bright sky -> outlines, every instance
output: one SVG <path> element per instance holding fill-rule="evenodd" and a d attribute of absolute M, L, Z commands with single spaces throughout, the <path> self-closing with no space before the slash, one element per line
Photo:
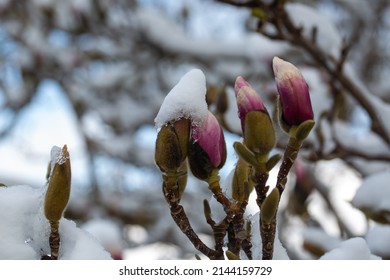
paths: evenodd
<path fill-rule="evenodd" d="M 1 158 L 0 165 L 0 180 L 7 184 L 32 184 L 36 186 L 40 186 L 45 183 L 46 168 L 50 157 L 50 151 L 53 145 L 59 146 L 68 145 L 71 154 L 74 173 L 74 178 L 82 178 L 84 173 L 80 170 L 85 170 L 86 161 L 84 152 L 83 144 L 79 136 L 78 130 L 74 116 L 70 112 L 70 106 L 61 89 L 54 81 L 44 81 L 38 89 L 38 93 L 35 99 L 22 114 L 11 134 L 1 142 L 0 149 Z"/>
<path fill-rule="evenodd" d="M 60 86 L 53 81 L 46 80 L 39 86 L 37 96 L 23 113 L 11 135 L 0 142 L 0 152 L 2 160 L 0 164 L 0 180 L 7 184 L 31 184 L 39 186 L 45 183 L 46 166 L 49 159 L 51 147 L 54 145 L 61 146 L 67 143 L 72 159 L 73 172 L 72 177 L 81 183 L 86 176 L 86 167 L 87 161 L 84 144 L 80 138 L 76 118 L 71 114 L 70 106 Z M 227 5 L 209 4 L 218 5 L 218 9 L 205 10 L 202 1 L 174 0 L 159 1 L 149 0 L 140 0 L 140 4 L 160 9 L 169 15 L 176 18 L 180 15 L 183 5 L 187 5 L 192 13 L 187 26 L 189 32 L 196 37 L 222 36 L 226 39 L 235 39 L 243 33 L 242 15 L 248 11 L 238 11 Z M 154 130 L 150 128 L 139 131 L 144 145 L 154 145 L 155 135 L 149 134 Z M 53 34 L 51 39 L 61 45 L 66 45 L 68 41 L 65 33 L 59 32 Z M 19 76 L 10 68 L 6 68 L 7 81 L 13 84 L 18 84 Z M 5 110 L 0 115 L 0 127 L 7 122 L 8 116 Z M 204 28 L 204 21 L 208 22 L 208 27 Z M 4 46 L 2 51 L 10 51 L 9 46 L 6 50 Z M 143 177 L 143 171 L 138 176 Z M 152 139 L 148 143 L 145 139 Z"/>

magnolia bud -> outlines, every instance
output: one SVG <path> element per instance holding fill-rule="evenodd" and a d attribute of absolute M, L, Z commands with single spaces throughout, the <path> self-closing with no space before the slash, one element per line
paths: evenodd
<path fill-rule="evenodd" d="M 162 172 L 168 173 L 177 171 L 187 156 L 188 152 L 188 147 L 190 127 L 190 121 L 187 119 L 180 119 L 180 120 L 164 125 L 160 130 L 157 136 L 155 152 L 155 162 Z"/>
<path fill-rule="evenodd" d="M 243 160 L 239 159 L 236 166 L 233 177 L 232 186 L 232 196 L 236 201 L 241 202 L 248 200 L 249 196 L 252 191 L 254 187 L 253 182 L 249 181 L 250 176 L 251 168 L 249 164 Z"/>
<path fill-rule="evenodd" d="M 178 169 L 180 165 L 182 157 L 181 149 L 180 148 L 180 144 L 173 127 L 170 125 L 166 125 L 161 128 L 158 134 L 156 142 L 155 155 L 155 161 L 158 167 L 160 168 L 161 172 L 167 172 L 174 171 Z"/>
<path fill-rule="evenodd" d="M 272 150 L 275 145 L 276 141 L 276 137 L 272 122 L 267 112 L 259 111 L 252 111 L 247 114 L 245 124 L 246 124 L 246 128 L 244 136 L 244 142 L 248 149 L 255 153 L 260 154 L 268 154 Z"/>
<path fill-rule="evenodd" d="M 245 121 L 247 113 L 254 111 L 267 111 L 262 101 L 255 91 L 250 85 L 243 77 L 239 76 L 236 80 L 234 88 L 237 102 L 238 110 L 238 115 L 241 121 L 241 126 L 244 135 L 246 125 Z"/>
<path fill-rule="evenodd" d="M 261 209 L 260 213 L 262 222 L 266 224 L 270 224 L 273 218 L 275 217 L 279 203 L 280 195 L 278 188 L 274 188 L 271 192 L 265 199 L 261 207 Z"/>
<path fill-rule="evenodd" d="M 204 199 L 203 202 L 204 211 L 204 215 L 206 218 L 206 220 L 210 220 L 211 218 L 211 207 L 208 201 L 209 200 Z"/>
<path fill-rule="evenodd" d="M 240 76 L 236 78 L 235 87 L 235 91 L 238 109 L 238 114 L 241 121 L 241 125 L 244 137 L 244 142 L 248 149 L 257 154 L 266 154 L 274 147 L 276 140 L 275 133 L 272 122 L 265 107 L 263 102 L 254 90 L 246 80 Z"/>
<path fill-rule="evenodd" d="M 65 144 L 60 153 L 55 160 L 53 168 L 50 175 L 44 203 L 44 213 L 47 219 L 51 222 L 55 222 L 60 220 L 67 205 L 69 198 L 70 194 L 71 182 L 71 172 L 70 159 L 66 144 Z"/>
<path fill-rule="evenodd" d="M 194 176 L 202 180 L 206 180 L 210 177 L 213 170 L 222 168 L 226 160 L 226 145 L 222 129 L 214 115 L 209 111 L 207 115 L 200 125 L 192 128 L 192 134 L 189 149 L 189 162 L 191 170 Z"/>
<path fill-rule="evenodd" d="M 281 110 L 281 115 L 280 120 L 289 127 L 293 126 L 297 126 L 308 120 L 313 120 L 313 114 L 308 86 L 301 72 L 292 64 L 274 56 L 273 63 L 273 68 L 277 89 L 279 94 Z M 286 128 L 283 124 L 282 128 Z"/>
<path fill-rule="evenodd" d="M 181 159 L 183 161 L 187 158 L 188 152 L 188 147 L 190 135 L 190 120 L 185 118 L 183 118 L 174 122 L 173 125 L 174 129 L 180 145 L 181 153 L 182 156 Z"/>

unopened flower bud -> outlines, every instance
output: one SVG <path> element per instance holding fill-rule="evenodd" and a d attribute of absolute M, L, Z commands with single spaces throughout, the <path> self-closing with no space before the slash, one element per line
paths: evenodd
<path fill-rule="evenodd" d="M 174 130 L 178 139 L 180 145 L 181 153 L 182 156 L 181 159 L 183 162 L 187 157 L 188 153 L 188 149 L 190 133 L 190 120 L 185 118 L 184 118 L 178 120 L 173 123 Z"/>
<path fill-rule="evenodd" d="M 210 177 L 213 170 L 222 168 L 226 160 L 226 145 L 222 129 L 214 115 L 209 111 L 207 115 L 200 125 L 192 128 L 192 133 L 189 150 L 189 162 L 191 170 L 195 177 L 202 180 L 206 180 Z"/>
<path fill-rule="evenodd" d="M 260 213 L 262 222 L 266 224 L 270 224 L 272 220 L 275 216 L 278 208 L 280 198 L 280 194 L 278 188 L 274 188 L 271 192 L 265 199 L 261 207 L 261 209 Z"/>
<path fill-rule="evenodd" d="M 158 167 L 160 168 L 161 172 L 165 172 L 174 171 L 180 166 L 181 158 L 182 158 L 180 146 L 179 142 L 172 126 L 170 125 L 164 125 L 160 130 L 158 134 L 156 142 L 155 155 L 155 161 Z"/>
<path fill-rule="evenodd" d="M 301 72 L 292 64 L 274 56 L 273 63 L 273 68 L 276 84 L 280 99 L 281 113 L 281 122 L 290 127 L 293 126 L 298 126 L 308 120 L 313 120 L 313 113 L 308 86 Z M 286 130 L 283 124 L 282 127 Z"/>
<path fill-rule="evenodd" d="M 232 197 L 237 201 L 242 202 L 246 200 L 248 200 L 249 196 L 252 191 L 254 187 L 253 182 L 249 180 L 251 170 L 251 166 L 245 161 L 241 159 L 239 159 L 235 168 L 232 184 Z"/>
<path fill-rule="evenodd" d="M 44 213 L 46 218 L 51 222 L 56 222 L 60 220 L 67 205 L 69 198 L 70 194 L 71 182 L 71 168 L 69 155 L 66 144 L 62 149 L 58 156 L 54 159 L 52 159 L 52 165 L 53 167 L 50 175 L 44 203 Z"/>
<path fill-rule="evenodd" d="M 266 154 L 274 147 L 276 140 L 275 134 L 272 122 L 265 107 L 263 102 L 255 91 L 245 79 L 240 76 L 236 78 L 235 87 L 235 91 L 238 109 L 238 114 L 241 121 L 241 125 L 245 144 L 253 153 Z"/>
<path fill-rule="evenodd" d="M 238 76 L 236 80 L 234 89 L 237 101 L 238 111 L 238 115 L 241 121 L 241 125 L 243 133 L 245 133 L 245 121 L 247 113 L 254 111 L 266 111 L 266 109 L 263 102 L 255 91 L 246 80 L 242 76 Z"/>
<path fill-rule="evenodd" d="M 162 172 L 168 173 L 177 171 L 187 156 L 188 151 L 188 147 L 190 127 L 190 121 L 187 119 L 180 119 L 180 120 L 164 125 L 160 130 L 157 136 L 156 142 L 155 155 L 155 162 Z"/>
<path fill-rule="evenodd" d="M 274 147 L 276 142 L 276 138 L 275 133 L 272 122 L 267 112 L 261 111 L 252 111 L 247 114 L 245 123 L 246 125 L 246 129 L 244 135 L 244 142 L 248 149 L 255 153 L 264 155 L 269 153 Z"/>

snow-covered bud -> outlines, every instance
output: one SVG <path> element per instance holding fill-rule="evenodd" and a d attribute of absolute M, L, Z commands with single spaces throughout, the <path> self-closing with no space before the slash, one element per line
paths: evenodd
<path fill-rule="evenodd" d="M 192 128 L 192 132 L 189 149 L 189 161 L 191 170 L 195 177 L 202 180 L 208 180 L 213 170 L 222 168 L 226 160 L 226 145 L 222 129 L 214 115 L 209 111 L 205 118 L 201 123 L 201 124 Z"/>
<path fill-rule="evenodd" d="M 188 146 L 190 130 L 190 120 L 183 118 L 181 119 L 167 124 L 162 127 L 157 135 L 155 151 L 155 162 L 162 172 L 167 173 L 172 172 L 176 172 L 180 167 L 182 162 L 186 159 L 188 151 Z"/>
<path fill-rule="evenodd" d="M 263 102 L 255 91 L 243 77 L 239 76 L 236 79 L 234 89 L 236 97 L 238 109 L 238 115 L 241 121 L 241 125 L 243 133 L 245 133 L 245 121 L 247 113 L 254 111 L 266 111 L 266 109 Z"/>
<path fill-rule="evenodd" d="M 52 158 L 52 168 L 49 180 L 44 203 L 44 213 L 46 218 L 51 222 L 56 222 L 60 220 L 67 205 L 69 198 L 70 194 L 71 182 L 71 170 L 70 159 L 66 144 L 62 149 L 53 146 L 52 153 L 60 150 L 56 156 L 57 157 Z"/>
<path fill-rule="evenodd" d="M 298 126 L 304 122 L 309 120 L 313 120 L 314 117 L 310 97 L 309 88 L 301 72 L 292 64 L 274 56 L 273 61 L 273 68 L 277 89 L 279 94 L 281 110 L 281 115 L 280 119 L 283 129 L 289 131 L 290 126 Z"/>

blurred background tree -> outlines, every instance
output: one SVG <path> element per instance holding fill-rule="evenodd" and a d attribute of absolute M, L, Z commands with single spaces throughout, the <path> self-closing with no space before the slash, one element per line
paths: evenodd
<path fill-rule="evenodd" d="M 377 172 L 389 170 L 390 154 L 390 115 L 388 78 L 389 73 L 389 1 L 328 1 L 265 1 L 201 0 L 197 1 L 91 0 L 55 1 L 51 0 L 14 1 L 2 0 L 0 4 L 0 144 L 1 157 L 0 181 L 6 185 L 27 184 L 39 187 L 45 183 L 45 167 L 51 146 L 67 144 L 74 163 L 72 196 L 66 216 L 81 224 L 90 224 L 92 220 L 111 220 L 120 230 L 120 248 L 128 249 L 126 256 L 140 255 L 142 248 L 146 258 L 193 258 L 193 248 L 174 226 L 161 194 L 161 179 L 153 161 L 155 132 L 154 119 L 165 96 L 184 73 L 192 68 L 200 68 L 205 72 L 209 89 L 207 101 L 224 126 L 229 139 L 239 139 L 239 126 L 232 87 L 238 74 L 244 76 L 268 104 L 273 104 L 276 95 L 271 66 L 272 56 L 279 55 L 299 66 L 310 86 L 317 125 L 292 179 L 284 208 L 285 245 L 291 258 L 316 258 L 327 250 L 322 245 L 303 237 L 303 229 L 311 227 L 335 238 L 342 238 L 364 234 L 371 224 L 348 203 L 363 177 Z M 197 230 L 206 235 L 210 233 L 201 210 L 201 199 L 211 195 L 198 183 L 191 179 L 183 202 L 200 211 L 190 211 Z M 229 149 L 232 164 L 226 166 L 226 175 L 234 165 L 235 155 Z M 278 147 L 285 145 L 285 137 L 280 133 Z M 298 239 L 293 238 L 294 228 L 298 228 Z M 102 235 L 111 234 L 104 230 Z"/>

